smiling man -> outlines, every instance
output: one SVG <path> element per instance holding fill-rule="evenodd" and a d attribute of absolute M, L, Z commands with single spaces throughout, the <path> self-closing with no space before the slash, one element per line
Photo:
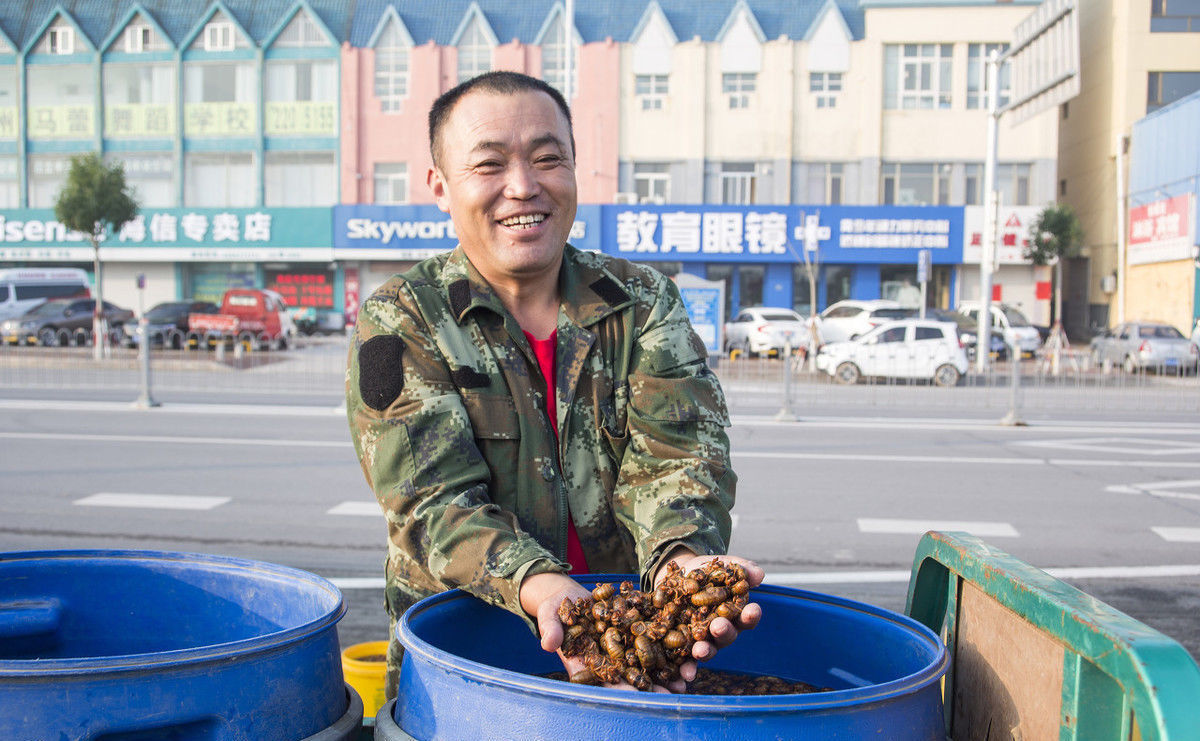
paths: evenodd
<path fill-rule="evenodd" d="M 549 652 L 560 648 L 563 632 L 555 611 L 564 598 L 589 594 L 566 573 L 635 572 L 648 589 L 671 560 L 689 569 L 726 552 L 736 477 L 730 467 L 726 403 L 674 283 L 651 269 L 567 245 L 576 209 L 575 151 L 569 109 L 558 91 L 533 77 L 496 71 L 473 79 L 440 96 L 428 114 L 432 166 L 426 179 L 439 207 L 451 215 L 459 247 L 390 279 L 365 302 L 358 316 L 347 376 L 347 409 L 355 451 L 388 521 L 387 606 L 393 624 L 414 601 L 455 586 L 523 617 Z M 735 623 L 719 617 L 692 654 L 702 661 L 759 621 L 761 610 L 751 603 Z M 401 653 L 392 630 L 387 695 L 394 697 Z M 721 556 L 746 566 L 752 586 L 760 583 L 764 572 L 749 560 Z M 694 661 L 682 669 L 686 680 L 695 674 Z"/>

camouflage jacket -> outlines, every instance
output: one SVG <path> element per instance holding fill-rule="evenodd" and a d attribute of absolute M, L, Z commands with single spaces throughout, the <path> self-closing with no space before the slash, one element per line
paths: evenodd
<path fill-rule="evenodd" d="M 670 549 L 681 543 L 701 554 L 726 552 L 736 477 L 729 465 L 728 412 L 718 380 L 705 363 L 706 349 L 692 329 L 677 287 L 656 270 L 567 246 L 559 279 L 562 299 L 557 326 L 557 386 L 558 445 L 545 410 L 546 387 L 523 331 L 460 249 L 425 261 L 384 284 L 366 300 L 358 316 L 347 372 L 347 411 L 354 445 L 365 475 L 386 515 L 389 535 L 387 570 L 389 612 L 396 618 L 415 600 L 455 586 L 523 617 L 517 591 L 526 574 L 566 570 L 568 505 L 590 568 L 597 572 L 640 572 L 644 583 Z"/>

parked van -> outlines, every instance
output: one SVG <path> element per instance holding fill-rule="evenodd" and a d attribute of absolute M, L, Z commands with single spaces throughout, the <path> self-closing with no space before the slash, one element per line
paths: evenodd
<path fill-rule="evenodd" d="M 92 294 L 86 272 L 76 268 L 35 268 L 22 268 L 0 269 L 0 321 L 21 316 L 50 298 L 90 298 Z"/>
<path fill-rule="evenodd" d="M 1032 325 L 1020 310 L 1003 303 L 993 302 L 991 306 L 992 331 L 1000 333 L 1008 346 L 1017 346 L 1023 355 L 1031 355 L 1041 346 L 1041 335 L 1036 327 Z M 981 303 L 974 301 L 965 301 L 960 304 L 959 311 L 978 323 L 981 310 Z"/>

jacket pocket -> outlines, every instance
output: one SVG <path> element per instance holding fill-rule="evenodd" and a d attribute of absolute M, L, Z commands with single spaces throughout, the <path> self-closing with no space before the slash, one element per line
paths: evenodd
<path fill-rule="evenodd" d="M 463 403 L 472 426 L 474 437 L 480 440 L 516 440 L 520 438 L 519 419 L 511 397 L 491 394 L 468 393 L 462 395 Z"/>

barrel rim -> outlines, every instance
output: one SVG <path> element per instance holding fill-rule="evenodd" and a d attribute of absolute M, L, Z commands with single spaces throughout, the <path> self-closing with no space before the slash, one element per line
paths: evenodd
<path fill-rule="evenodd" d="M 63 561 L 82 558 L 116 561 L 151 561 L 157 563 L 186 562 L 201 562 L 209 566 L 288 577 L 307 583 L 337 597 L 336 607 L 320 617 L 286 629 L 235 641 L 157 652 L 96 657 L 82 657 L 47 659 L 0 659 L 0 676 L 28 676 L 32 667 L 38 676 L 76 675 L 154 669 L 215 662 L 230 658 L 272 652 L 301 641 L 336 624 L 347 611 L 342 592 L 329 580 L 301 569 L 268 562 L 222 555 L 175 551 L 112 549 L 78 549 L 0 552 L 0 564 L 25 561 Z"/>
<path fill-rule="evenodd" d="M 818 693 L 783 695 L 735 696 L 664 694 L 573 684 L 483 664 L 437 649 L 414 633 L 409 623 L 410 617 L 452 600 L 476 598 L 460 589 L 449 590 L 426 598 L 411 606 L 396 624 L 395 634 L 405 649 L 405 661 L 422 660 L 437 667 L 467 676 L 474 681 L 526 693 L 601 705 L 618 704 L 624 708 L 635 707 L 644 709 L 723 713 L 736 712 L 786 712 L 839 707 L 886 700 L 913 693 L 939 681 L 949 668 L 949 655 L 940 637 L 920 622 L 900 613 L 842 597 L 777 585 L 763 584 L 751 591 L 809 600 L 869 614 L 900 626 L 926 642 L 934 649 L 931 661 L 919 671 L 883 683 Z M 636 575 L 583 574 L 571 576 L 582 583 L 636 581 Z"/>

